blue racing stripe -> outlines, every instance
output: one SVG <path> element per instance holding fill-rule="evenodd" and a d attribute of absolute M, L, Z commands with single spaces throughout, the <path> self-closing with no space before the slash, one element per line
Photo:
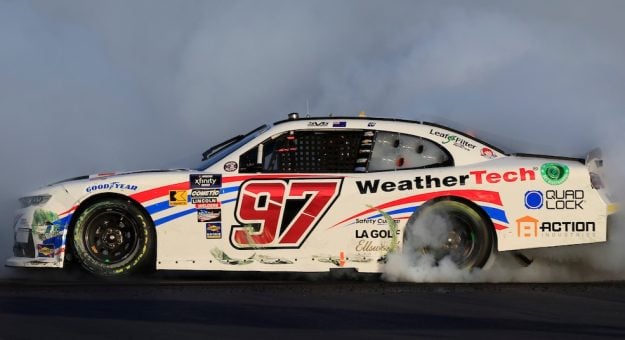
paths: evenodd
<path fill-rule="evenodd" d="M 146 207 L 147 212 L 152 215 L 153 214 L 157 213 L 170 208 L 169 201 L 164 201 L 162 202 L 156 203 Z"/>
<path fill-rule="evenodd" d="M 222 188 L 220 192 L 221 194 L 225 194 L 227 193 L 239 191 L 240 186 L 235 186 L 237 187 L 232 187 Z"/>
<path fill-rule="evenodd" d="M 196 212 L 196 208 L 194 208 L 183 211 L 164 217 L 154 221 L 155 226 L 157 227 L 162 224 L 166 223 L 189 214 Z"/>
<path fill-rule="evenodd" d="M 227 200 L 221 201 L 222 206 L 224 204 L 226 204 L 237 200 L 235 199 L 231 199 Z"/>
<path fill-rule="evenodd" d="M 505 223 L 509 223 L 505 211 L 502 210 L 497 208 L 489 207 L 485 206 L 481 206 L 484 210 L 491 218 L 492 219 L 500 221 Z"/>
<path fill-rule="evenodd" d="M 60 225 L 63 231 L 65 228 L 71 219 L 71 218 L 73 214 L 68 214 L 68 215 L 64 217 L 53 222 L 54 225 Z"/>
<path fill-rule="evenodd" d="M 168 201 L 159 202 L 146 207 L 147 212 L 152 215 L 161 212 L 170 208 L 173 208 L 169 205 L 169 201 L 167 200 Z M 224 194 L 238 191 L 240 187 L 230 187 L 228 188 L 222 188 L 220 191 L 221 194 Z M 228 200 L 221 203 L 226 203 L 236 200 L 236 199 L 232 200 Z M 188 201 L 190 201 L 190 194 L 188 197 Z"/>

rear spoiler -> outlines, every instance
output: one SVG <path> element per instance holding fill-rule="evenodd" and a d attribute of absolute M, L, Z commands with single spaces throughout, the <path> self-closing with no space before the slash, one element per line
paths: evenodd
<path fill-rule="evenodd" d="M 589 171 L 591 183 L 593 188 L 599 191 L 600 194 L 606 202 L 607 206 L 607 215 L 611 215 L 619 211 L 620 209 L 619 205 L 611 194 L 606 189 L 605 191 L 604 180 L 603 161 L 602 152 L 598 147 L 588 153 L 585 160 L 585 164 Z"/>
<path fill-rule="evenodd" d="M 514 153 L 510 155 L 512 156 L 528 158 L 539 158 L 565 161 L 578 162 L 584 164 L 585 160 L 581 158 L 567 157 L 560 156 L 544 155 L 540 154 L 520 153 Z"/>
<path fill-rule="evenodd" d="M 604 188 L 603 181 L 603 162 L 602 153 L 601 149 L 597 148 L 588 153 L 585 160 L 585 164 L 589 171 L 592 187 L 595 189 L 600 189 Z"/>
<path fill-rule="evenodd" d="M 595 148 L 587 154 L 585 161 L 586 166 L 587 166 L 592 169 L 598 169 L 603 167 L 603 165 L 602 152 L 600 148 Z"/>

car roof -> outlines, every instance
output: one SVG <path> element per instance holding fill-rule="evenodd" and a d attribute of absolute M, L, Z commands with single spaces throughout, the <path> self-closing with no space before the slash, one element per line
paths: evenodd
<path fill-rule="evenodd" d="M 273 124 L 274 126 L 290 122 L 300 121 L 328 119 L 339 120 L 356 120 L 379 121 L 384 121 L 408 123 L 430 126 L 447 130 L 449 131 L 480 143 L 500 153 L 508 155 L 507 153 L 501 149 L 491 144 L 480 139 L 444 125 L 429 122 L 412 120 L 395 118 L 374 117 L 366 116 L 314 116 L 299 117 L 298 114 L 296 118 L 290 118 L 278 121 Z"/>

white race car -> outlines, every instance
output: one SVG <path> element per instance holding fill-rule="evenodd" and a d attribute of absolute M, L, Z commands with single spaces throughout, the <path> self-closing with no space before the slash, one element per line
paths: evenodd
<path fill-rule="evenodd" d="M 22 208 L 16 213 L 14 255 L 5 262 L 8 266 L 61 268 L 72 259 L 97 276 L 121 276 L 144 269 L 326 272 L 333 268 L 354 268 L 360 272 L 382 272 L 388 252 L 401 251 L 430 252 L 439 259 L 448 256 L 461 267 L 481 267 L 498 252 L 606 241 L 609 215 L 616 211 L 616 205 L 602 185 L 602 162 L 599 151 L 591 152 L 585 160 L 520 154 L 508 154 L 471 136 L 434 124 L 393 119 L 325 117 L 303 119 L 292 113 L 289 119 L 261 127 L 228 140 L 204 152 L 202 162 L 191 169 L 111 173 L 80 177 L 47 186 L 20 199 Z M 423 242 L 427 237 L 438 239 L 438 243 Z M 445 219 L 443 224 L 433 223 L 433 218 Z M 433 225 L 445 226 L 431 231 Z"/>

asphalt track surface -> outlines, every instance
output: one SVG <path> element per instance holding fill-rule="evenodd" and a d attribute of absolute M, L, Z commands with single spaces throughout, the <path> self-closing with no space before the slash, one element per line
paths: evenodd
<path fill-rule="evenodd" d="M 34 278 L 9 279 L 0 281 L 0 339 L 245 339 L 254 338 L 288 339 L 324 338 L 357 339 L 457 337 L 554 338 L 625 338 L 625 282 L 584 284 L 426 284 L 381 282 L 377 277 L 338 280 L 325 277 L 315 281 L 305 278 L 282 278 L 279 282 L 251 275 L 237 278 L 209 275 L 155 277 L 139 281 L 104 282 L 88 278 L 59 279 L 42 274 Z"/>

